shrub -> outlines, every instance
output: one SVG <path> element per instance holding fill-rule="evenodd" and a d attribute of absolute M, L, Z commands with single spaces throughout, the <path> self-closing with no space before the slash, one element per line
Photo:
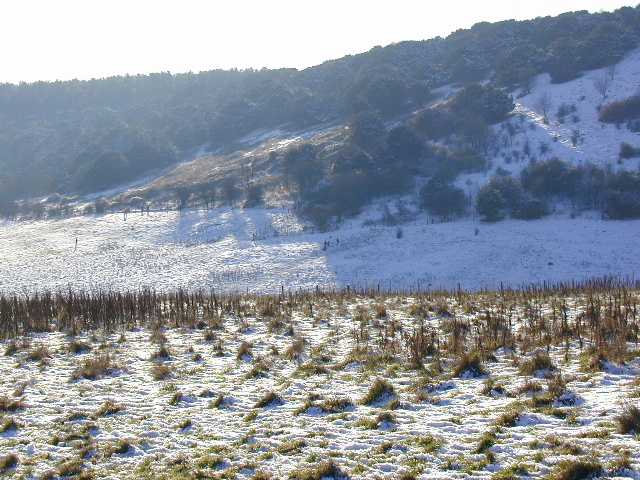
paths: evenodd
<path fill-rule="evenodd" d="M 623 100 L 613 101 L 602 108 L 599 113 L 599 121 L 606 123 L 614 123 L 621 124 L 628 120 L 632 120 L 640 117 L 640 96 L 636 95 Z"/>
<path fill-rule="evenodd" d="M 547 206 L 543 201 L 536 199 L 528 199 L 519 204 L 512 212 L 514 218 L 524 220 L 530 220 L 539 219 L 549 214 L 549 210 Z"/>
<path fill-rule="evenodd" d="M 537 162 L 522 170 L 521 175 L 521 183 L 525 190 L 529 191 L 535 196 L 549 196 L 560 195 L 569 196 L 577 190 L 579 177 L 579 169 L 556 157 L 547 160 Z"/>
<path fill-rule="evenodd" d="M 623 142 L 620 147 L 619 157 L 622 158 L 627 159 L 640 156 L 640 148 L 637 148 L 627 143 Z"/>
<path fill-rule="evenodd" d="M 255 207 L 264 203 L 264 190 L 262 185 L 258 185 L 251 183 L 246 186 L 246 197 L 242 208 L 251 208 Z"/>
<path fill-rule="evenodd" d="M 445 218 L 452 214 L 459 215 L 463 213 L 467 202 L 467 198 L 463 190 L 449 182 L 442 181 L 438 179 L 433 178 L 424 186 L 420 190 L 421 205 L 432 215 L 437 215 Z"/>
<path fill-rule="evenodd" d="M 606 218 L 611 219 L 618 219 L 620 220 L 636 218 L 640 217 L 640 198 L 635 195 L 631 195 L 619 192 L 609 192 L 605 200 L 605 204 L 604 213 Z"/>
<path fill-rule="evenodd" d="M 476 208 L 478 212 L 483 218 L 483 220 L 491 222 L 503 219 L 502 210 L 505 206 L 505 201 L 500 192 L 489 185 L 484 185 L 479 191 L 476 200 Z"/>
<path fill-rule="evenodd" d="M 468 85 L 456 93 L 456 94 L 449 102 L 449 106 L 453 112 L 466 117 L 470 114 L 481 118 L 487 123 L 494 123 L 503 119 L 515 108 L 512 97 L 506 93 L 489 85 L 481 85 L 476 83 Z"/>

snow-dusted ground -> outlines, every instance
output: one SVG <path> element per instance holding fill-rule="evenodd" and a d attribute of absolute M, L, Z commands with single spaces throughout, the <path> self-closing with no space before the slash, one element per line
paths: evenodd
<path fill-rule="evenodd" d="M 315 233 L 303 227 L 286 209 L 225 209 L 155 212 L 148 214 L 112 214 L 37 221 L 5 221 L 0 226 L 0 291 L 13 292 L 74 289 L 85 290 L 104 289 L 137 290 L 145 287 L 167 292 L 179 288 L 249 292 L 278 292 L 282 289 L 343 288 L 348 284 L 362 286 L 379 286 L 383 289 L 441 287 L 474 290 L 485 287 L 566 281 L 609 275 L 640 279 L 640 221 L 602 221 L 594 214 L 575 219 L 552 217 L 535 221 L 504 221 L 490 225 L 469 219 L 446 223 L 431 223 L 426 215 L 399 226 L 364 225 L 362 218 L 350 221 L 339 230 L 327 233 Z"/>
<path fill-rule="evenodd" d="M 574 341 L 565 352 L 564 345 L 550 347 L 554 372 L 521 373 L 518 366 L 534 354 L 500 348 L 485 366 L 489 373 L 478 378 L 452 376 L 454 356 L 441 357 L 442 373 L 408 368 L 404 341 L 420 320 L 410 312 L 421 303 L 410 296 L 314 300 L 313 318 L 296 309 L 280 328 L 273 329 L 273 319 L 251 315 L 240 318 L 229 312 L 223 314 L 223 327 L 206 340 L 206 330 L 169 328 L 154 332 L 145 328 L 109 334 L 86 332 L 72 338 L 63 333 L 31 334 L 26 345 L 19 339 L 18 350 L 0 357 L 0 397 L 23 402 L 21 408 L 0 414 L 0 459 L 14 453 L 21 463 L 5 472 L 11 478 L 56 478 L 55 472 L 84 471 L 91 478 L 127 479 L 186 478 L 250 478 L 261 471 L 264 478 L 321 479 L 321 475 L 304 473 L 331 458 L 346 478 L 393 479 L 402 474 L 414 474 L 420 479 L 482 479 L 539 478 L 556 469 L 560 461 L 597 461 L 608 471 L 608 478 L 638 478 L 640 444 L 636 435 L 619 432 L 617 416 L 638 397 L 638 358 L 623 366 L 604 362 L 602 371 L 584 369 L 592 357 Z M 113 371 L 97 379 L 74 378 L 77 367 L 107 354 Z M 464 296 L 461 303 L 445 298 L 433 301 L 455 313 L 460 322 L 472 322 L 486 314 L 471 312 Z M 378 377 L 393 385 L 395 396 L 385 395 L 366 405 L 362 401 Z M 371 347 L 370 359 L 353 360 L 354 334 L 364 325 L 369 334 L 359 345 Z M 425 303 L 426 323 L 443 332 L 448 318 L 439 316 Z M 589 303 L 587 299 L 567 298 L 569 321 Z M 160 346 L 150 340 L 163 333 L 171 357 L 153 360 Z M 555 380 L 542 377 L 561 373 L 567 384 L 550 397 L 544 397 Z M 323 403 L 334 398 L 351 400 L 350 404 L 331 412 L 321 410 Z M 70 352 L 71 340 L 89 345 L 94 351 Z M 256 405 L 271 390 L 278 395 L 275 402 L 264 407 Z M 555 296 L 539 306 L 545 316 L 560 299 Z M 44 346 L 50 357 L 31 361 L 28 356 Z M 498 307 L 479 298 L 468 301 L 496 312 Z M 376 361 L 372 355 L 384 348 L 396 354 Z M 513 310 L 516 329 L 525 312 L 519 307 Z M 243 341 L 253 345 L 249 353 L 238 355 Z M 167 370 L 167 378 L 157 379 L 158 364 Z M 374 319 L 381 306 L 387 311 L 384 320 Z M 287 335 L 289 320 L 296 336 Z M 288 351 L 298 340 L 300 349 Z"/>

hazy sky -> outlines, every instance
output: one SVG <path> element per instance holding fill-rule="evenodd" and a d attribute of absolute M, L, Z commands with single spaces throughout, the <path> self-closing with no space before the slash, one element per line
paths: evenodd
<path fill-rule="evenodd" d="M 507 19 L 526 19 L 578 10 L 611 10 L 624 6 L 635 6 L 636 2 L 608 0 L 540 0 L 525 2 L 518 0 L 453 1 L 411 0 L 362 1 L 358 0 L 325 0 L 314 2 L 287 0 L 176 0 L 10 0 L 2 5 L 0 82 L 11 82 L 45 80 L 87 79 L 118 75 L 169 71 L 173 73 L 214 69 L 247 68 L 309 67 L 327 60 L 370 50 L 374 46 L 405 40 L 419 40 L 442 36 L 460 28 L 467 28 L 480 21 L 495 21 Z"/>

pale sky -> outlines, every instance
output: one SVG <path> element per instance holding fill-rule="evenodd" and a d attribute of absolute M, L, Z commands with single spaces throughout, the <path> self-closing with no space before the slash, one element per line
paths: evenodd
<path fill-rule="evenodd" d="M 120 75 L 169 71 L 173 73 L 216 69 L 293 67 L 301 69 L 349 54 L 365 52 L 377 45 L 383 46 L 403 40 L 421 40 L 446 35 L 460 28 L 467 28 L 480 21 L 521 20 L 579 10 L 599 11 L 634 5 L 638 3 L 610 0 L 537 0 L 526 2 L 518 0 L 453 1 L 411 0 L 364 1 L 360 0 L 325 0 L 310 2 L 299 0 L 209 0 L 7 0 L 2 3 L 0 82 L 17 83 L 21 81 L 86 79 Z"/>

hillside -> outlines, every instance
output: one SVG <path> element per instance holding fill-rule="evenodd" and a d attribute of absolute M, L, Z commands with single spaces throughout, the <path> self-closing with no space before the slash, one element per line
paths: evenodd
<path fill-rule="evenodd" d="M 352 124 L 364 113 L 375 113 L 388 125 L 404 124 L 414 130 L 422 143 L 458 137 L 478 148 L 468 134 L 479 126 L 469 123 L 493 123 L 505 114 L 474 111 L 473 96 L 459 98 L 453 125 L 437 120 L 438 126 L 411 123 L 411 114 L 444 100 L 443 90 L 452 93 L 468 84 L 490 80 L 492 87 L 509 90 L 529 88 L 534 77 L 546 72 L 555 83 L 567 82 L 593 70 L 615 64 L 638 44 L 640 9 L 625 7 L 611 13 L 576 12 L 532 20 L 476 24 L 472 29 L 456 31 L 448 37 L 415 42 L 405 42 L 332 61 L 304 70 L 217 71 L 177 75 L 167 73 L 67 82 L 37 82 L 32 84 L 0 85 L 0 172 L 4 180 L 0 185 L 0 196 L 5 202 L 57 193 L 64 196 L 92 193 L 153 174 L 187 158 L 204 148 L 214 152 L 231 152 L 236 141 L 258 130 L 292 132 Z M 358 141 L 355 146 L 371 157 L 377 172 L 384 177 L 386 156 L 403 161 L 403 152 L 375 149 L 368 141 Z M 206 173 L 215 188 L 221 188 L 219 170 L 225 168 L 225 158 L 218 157 Z M 330 176 L 336 158 L 320 156 L 321 176 Z M 422 151 L 418 157 L 428 159 L 429 151 Z M 15 214 L 5 204 L 4 213 Z M 398 188 L 406 188 L 401 178 Z"/>

